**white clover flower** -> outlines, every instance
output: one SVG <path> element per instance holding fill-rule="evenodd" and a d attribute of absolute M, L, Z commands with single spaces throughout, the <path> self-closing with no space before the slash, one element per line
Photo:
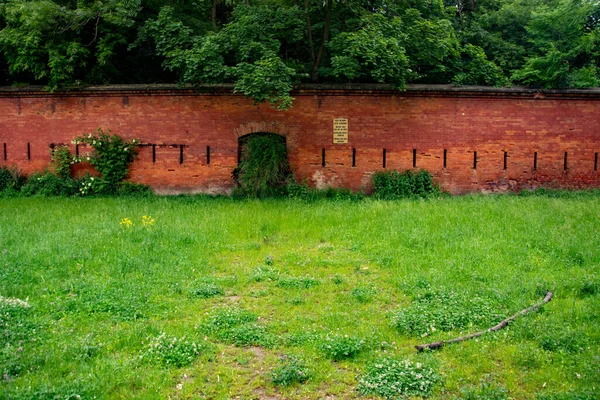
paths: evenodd
<path fill-rule="evenodd" d="M 26 301 L 17 298 L 6 298 L 2 296 L 0 296 L 0 304 L 5 304 L 13 307 L 30 308 L 30 304 L 27 301 L 28 299 L 24 300 Z"/>

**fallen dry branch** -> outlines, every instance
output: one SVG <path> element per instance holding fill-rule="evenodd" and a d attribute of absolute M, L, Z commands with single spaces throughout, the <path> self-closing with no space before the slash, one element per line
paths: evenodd
<path fill-rule="evenodd" d="M 447 344 L 455 343 L 464 341 L 475 338 L 482 335 L 487 332 L 492 332 L 497 331 L 507 326 L 511 322 L 518 317 L 529 313 L 536 310 L 551 300 L 553 295 L 549 290 L 541 302 L 523 310 L 505 319 L 496 325 L 486 330 L 474 333 L 469 335 L 447 340 L 431 343 L 418 345 L 414 347 L 420 352 L 426 349 L 436 349 L 442 347 Z"/>

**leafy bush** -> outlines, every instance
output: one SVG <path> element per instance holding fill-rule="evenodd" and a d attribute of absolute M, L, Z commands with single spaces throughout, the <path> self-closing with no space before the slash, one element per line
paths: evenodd
<path fill-rule="evenodd" d="M 140 357 L 149 362 L 161 364 L 166 367 L 173 366 L 179 368 L 190 364 L 202 353 L 206 351 L 210 346 L 206 343 L 197 343 L 189 340 L 184 337 L 169 337 L 163 332 L 157 337 L 151 338 L 148 344 L 142 353 Z"/>
<path fill-rule="evenodd" d="M 415 172 L 408 170 L 403 173 L 393 170 L 389 171 L 378 171 L 373 176 L 373 194 L 376 198 L 390 200 L 402 198 L 424 198 L 438 195 L 441 191 L 428 171 L 422 170 Z"/>
<path fill-rule="evenodd" d="M 297 383 L 303 383 L 310 379 L 310 372 L 303 360 L 295 356 L 283 355 L 279 361 L 279 366 L 270 373 L 271 382 L 276 385 L 287 386 Z"/>
<path fill-rule="evenodd" d="M 71 178 L 71 166 L 73 162 L 69 146 L 62 145 L 52 148 L 51 152 L 52 158 L 52 162 L 54 167 L 54 171 L 57 176 L 62 179 L 67 179 Z"/>
<path fill-rule="evenodd" d="M 427 397 L 431 395 L 434 385 L 442 381 L 439 374 L 430 367 L 419 363 L 414 363 L 408 360 L 398 360 L 391 358 L 382 358 L 377 360 L 367 368 L 366 374 L 359 378 L 358 389 L 359 393 L 363 395 L 375 395 L 390 399 L 394 399 L 413 396 Z"/>
<path fill-rule="evenodd" d="M 240 143 L 244 150 L 239 166 L 234 172 L 234 176 L 237 180 L 239 184 L 239 194 L 252 197 L 264 197 L 282 195 L 285 191 L 285 185 L 290 174 L 290 169 L 287 157 L 287 151 L 285 142 L 280 135 L 266 133 L 249 135 L 246 145 Z"/>
<path fill-rule="evenodd" d="M 316 279 L 309 276 L 304 277 L 281 277 L 277 283 L 277 286 L 282 288 L 289 289 L 308 289 L 315 286 L 319 285 L 320 281 Z"/>
<path fill-rule="evenodd" d="M 365 341 L 357 337 L 339 334 L 332 335 L 328 334 L 318 346 L 327 358 L 338 361 L 356 356 L 364 347 Z"/>
<path fill-rule="evenodd" d="M 443 292 L 427 291 L 416 298 L 411 305 L 392 314 L 393 325 L 397 328 L 399 332 L 411 336 L 426 336 L 438 330 L 443 332 L 475 326 L 488 326 L 501 320 L 502 316 L 499 311 L 500 306 L 489 299 L 483 298 L 476 295 L 471 297 L 466 294 L 459 295 L 455 292 Z"/>
<path fill-rule="evenodd" d="M 20 173 L 20 171 L 14 167 L 0 166 L 0 192 L 6 191 L 11 189 L 16 191 L 20 190 L 22 186 L 26 181 L 26 177 Z"/>
<path fill-rule="evenodd" d="M 307 200 L 311 199 L 312 195 L 310 187 L 308 186 L 308 182 L 306 178 L 301 182 L 297 182 L 292 174 L 288 180 L 286 186 L 286 190 L 289 198 L 300 200 Z"/>
<path fill-rule="evenodd" d="M 81 182 L 73 179 L 69 177 L 65 178 L 60 177 L 50 172 L 46 172 L 42 173 L 36 173 L 29 177 L 26 184 L 21 189 L 21 194 L 28 196 L 72 196 L 76 194 L 81 194 Z"/>
<path fill-rule="evenodd" d="M 102 194 L 114 194 L 118 193 L 121 182 L 125 180 L 128 175 L 130 166 L 137 154 L 135 146 L 137 142 L 135 139 L 127 141 L 116 135 L 110 135 L 110 131 L 105 132 L 99 128 L 93 133 L 78 137 L 74 141 L 75 145 L 81 143 L 92 147 L 93 151 L 89 155 L 80 157 L 74 161 L 79 162 L 88 161 L 100 174 L 100 179 L 97 181 L 96 192 Z"/>
<path fill-rule="evenodd" d="M 117 190 L 119 195 L 132 196 L 148 196 L 152 194 L 152 190 L 148 185 L 131 182 L 127 181 L 122 181 L 118 186 Z"/>

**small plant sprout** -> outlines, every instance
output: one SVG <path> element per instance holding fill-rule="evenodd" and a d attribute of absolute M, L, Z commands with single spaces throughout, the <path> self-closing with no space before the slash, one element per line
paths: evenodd
<path fill-rule="evenodd" d="M 283 386 L 288 386 L 297 383 L 303 383 L 310 379 L 310 372 L 303 360 L 295 356 L 283 355 L 279 361 L 279 366 L 270 373 L 271 382 L 276 385 Z"/>

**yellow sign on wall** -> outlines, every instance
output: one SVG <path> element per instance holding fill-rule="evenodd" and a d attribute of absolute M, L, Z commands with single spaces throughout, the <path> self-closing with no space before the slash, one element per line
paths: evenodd
<path fill-rule="evenodd" d="M 333 120 L 333 144 L 348 144 L 348 119 L 344 118 L 337 118 Z"/>

